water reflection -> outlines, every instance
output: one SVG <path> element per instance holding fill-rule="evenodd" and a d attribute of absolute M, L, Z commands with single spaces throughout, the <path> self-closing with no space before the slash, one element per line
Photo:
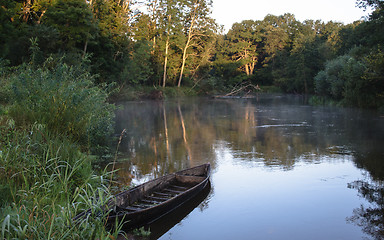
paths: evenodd
<path fill-rule="evenodd" d="M 369 203 L 369 205 L 362 205 L 359 207 L 354 209 L 353 216 L 349 217 L 348 221 L 362 227 L 363 231 L 371 236 L 375 239 L 379 240 L 384 239 L 384 185 L 383 183 L 363 181 L 355 181 L 349 184 L 349 188 L 355 189 L 359 192 L 360 196 L 364 197 Z"/>
<path fill-rule="evenodd" d="M 127 133 L 120 146 L 119 161 L 115 167 L 120 169 L 118 176 L 122 185 L 138 184 L 158 176 L 207 162 L 211 163 L 215 177 L 222 175 L 223 160 L 229 156 L 229 169 L 235 169 L 237 164 L 252 169 L 258 173 L 261 168 L 271 174 L 275 174 L 279 182 L 284 172 L 303 174 L 303 165 L 314 167 L 313 176 L 326 175 L 326 170 L 319 172 L 320 166 L 326 166 L 330 169 L 348 168 L 350 172 L 345 172 L 350 187 L 358 190 L 363 196 L 361 188 L 367 184 L 352 184 L 360 178 L 356 171 L 350 169 L 349 163 L 353 163 L 354 168 L 364 169 L 371 185 L 376 186 L 384 179 L 384 154 L 382 148 L 384 144 L 384 119 L 371 112 L 357 110 L 326 107 L 313 107 L 303 104 L 301 97 L 289 96 L 264 95 L 256 99 L 221 99 L 189 98 L 159 102 L 155 101 L 127 102 L 117 112 L 116 134 L 126 129 Z M 349 221 L 362 222 L 363 211 L 355 210 Z M 327 189 L 323 194 L 335 194 L 347 190 L 347 183 L 338 185 L 335 193 Z M 308 180 L 311 176 L 304 175 L 309 178 L 304 180 L 312 183 L 317 187 L 329 186 L 332 181 L 324 181 L 322 186 L 316 179 Z M 261 181 L 269 187 L 273 183 L 249 175 L 247 181 Z M 219 187 L 222 182 L 213 182 L 215 189 Z M 349 211 L 350 216 L 354 208 L 360 205 L 353 202 L 354 206 Z M 305 196 L 301 194 L 297 201 L 304 201 Z M 268 188 L 254 194 L 268 193 Z M 232 180 L 231 171 L 224 177 Z M 252 192 L 255 188 L 254 184 L 249 186 Z M 239 178 L 246 173 L 240 170 Z M 334 163 L 338 166 L 332 165 L 324 165 L 324 163 Z M 343 213 L 342 218 L 348 217 L 348 213 Z M 255 205 L 244 205 L 250 208 Z M 319 193 L 325 189 L 317 189 Z M 247 202 L 247 198 L 239 201 Z M 240 181 L 235 178 L 235 184 Z M 314 206 L 310 211 L 316 211 Z M 297 216 L 299 210 L 295 208 Z"/>
<path fill-rule="evenodd" d="M 157 239 L 177 224 L 180 224 L 181 221 L 188 216 L 188 214 L 192 211 L 198 206 L 199 211 L 203 211 L 208 208 L 209 202 L 213 193 L 210 182 L 209 182 L 207 186 L 199 193 L 194 197 L 175 210 L 152 223 L 148 226 L 146 226 L 151 232 L 150 239 Z"/>

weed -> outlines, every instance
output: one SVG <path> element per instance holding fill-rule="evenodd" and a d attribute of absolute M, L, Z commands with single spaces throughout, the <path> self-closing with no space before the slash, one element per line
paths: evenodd
<path fill-rule="evenodd" d="M 136 229 L 133 230 L 133 234 L 137 236 L 145 237 L 149 237 L 151 233 L 150 230 L 151 229 L 145 230 L 145 228 L 143 227 Z"/>

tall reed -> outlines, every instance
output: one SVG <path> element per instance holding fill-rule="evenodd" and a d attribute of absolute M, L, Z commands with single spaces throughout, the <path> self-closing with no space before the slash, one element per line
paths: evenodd
<path fill-rule="evenodd" d="M 3 200 L 0 213 L 1 239 L 96 239 L 116 238 L 119 232 L 119 226 L 110 232 L 106 227 L 105 213 L 102 208 L 111 197 L 108 187 L 109 172 L 104 171 L 98 176 L 92 172 L 89 158 L 79 151 L 79 147 L 62 137 L 53 136 L 41 125 L 34 125 L 30 130 L 18 131 L 11 126 L 2 128 L 0 164 L 1 168 L 0 185 L 8 185 L 8 194 L 12 200 L 7 202 Z M 72 219 L 76 214 L 91 208 L 92 214 L 78 222 L 74 223 Z"/>

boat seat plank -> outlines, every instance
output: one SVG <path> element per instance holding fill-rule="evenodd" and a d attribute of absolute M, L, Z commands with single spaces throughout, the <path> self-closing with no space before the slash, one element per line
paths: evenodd
<path fill-rule="evenodd" d="M 182 190 L 186 190 L 189 188 L 185 186 L 181 186 L 172 184 L 172 185 L 169 186 L 169 187 Z"/>
<path fill-rule="evenodd" d="M 174 193 L 179 194 L 185 191 L 181 191 L 168 188 L 165 188 L 164 191 L 170 192 Z"/>
<path fill-rule="evenodd" d="M 171 198 L 169 197 L 160 197 L 152 196 L 148 196 L 145 198 L 156 200 L 163 202 Z"/>
<path fill-rule="evenodd" d="M 128 206 L 124 207 L 118 206 L 117 209 L 119 211 L 126 211 L 130 212 L 133 211 L 137 211 L 142 210 L 141 208 L 131 207 L 133 206 Z"/>
<path fill-rule="evenodd" d="M 130 205 L 135 208 L 139 208 L 140 210 L 145 209 L 151 207 L 150 205 L 137 203 L 137 204 Z"/>
<path fill-rule="evenodd" d="M 160 196 L 169 198 L 170 197 L 175 196 L 173 195 L 168 193 L 158 192 L 153 192 L 153 195 L 157 195 L 152 197 L 156 197 Z"/>
<path fill-rule="evenodd" d="M 142 199 L 141 202 L 146 203 L 152 205 L 158 205 L 156 204 L 161 203 L 161 201 L 157 201 L 149 199 Z"/>

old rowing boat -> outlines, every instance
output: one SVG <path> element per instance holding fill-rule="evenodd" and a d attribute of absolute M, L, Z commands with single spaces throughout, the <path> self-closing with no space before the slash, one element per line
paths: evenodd
<path fill-rule="evenodd" d="M 187 169 L 157 178 L 118 194 L 110 201 L 107 208 L 110 210 L 107 221 L 112 224 L 118 221 L 125 221 L 124 228 L 134 228 L 149 224 L 172 211 L 193 197 L 206 187 L 209 181 L 210 173 L 210 163 Z M 83 217 L 87 213 L 82 213 L 74 218 L 75 220 Z"/>

